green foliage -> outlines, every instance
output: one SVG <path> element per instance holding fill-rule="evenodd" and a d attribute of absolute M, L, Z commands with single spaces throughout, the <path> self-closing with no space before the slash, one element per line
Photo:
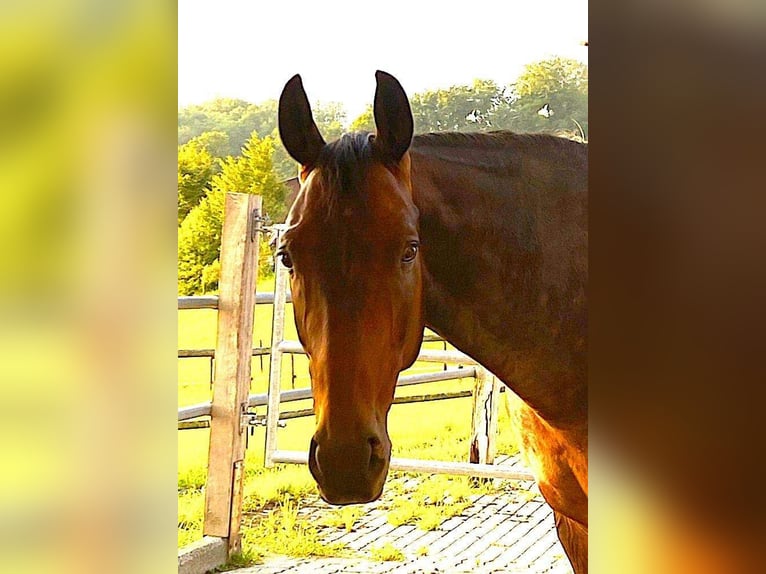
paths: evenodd
<path fill-rule="evenodd" d="M 291 158 L 282 144 L 276 129 L 271 135 L 274 141 L 278 142 L 274 149 L 273 162 L 274 172 L 281 183 L 288 179 L 296 177 L 298 170 L 298 164 Z"/>
<path fill-rule="evenodd" d="M 287 195 L 287 189 L 277 178 L 273 170 L 272 158 L 275 142 L 271 136 L 260 139 L 254 132 L 242 149 L 241 155 L 218 160 L 219 172 L 211 177 L 209 193 L 191 209 L 181 223 L 178 233 L 178 283 L 179 294 L 190 295 L 213 291 L 217 289 L 220 266 L 219 257 L 225 192 L 256 193 L 263 197 L 263 211 L 275 222 L 282 221 L 286 213 L 285 199 Z M 262 244 L 265 259 L 258 263 L 266 268 L 270 266 L 268 244 Z"/>
<path fill-rule="evenodd" d="M 312 111 L 315 122 L 326 142 L 332 141 L 340 137 L 345 131 L 344 126 L 346 123 L 346 113 L 341 102 L 330 102 L 325 104 L 319 103 L 312 105 Z"/>
<path fill-rule="evenodd" d="M 588 66 L 575 60 L 556 57 L 527 65 L 513 87 L 511 99 L 506 110 L 501 110 L 499 121 L 507 123 L 511 128 L 519 131 L 559 133 L 578 136 L 587 141 L 588 125 Z M 547 104 L 552 115 L 547 116 L 538 113 Z"/>
<path fill-rule="evenodd" d="M 491 114 L 497 104 L 501 89 L 494 82 L 487 80 L 474 80 L 472 85 L 463 85 L 411 95 L 410 100 L 417 133 L 445 131 L 474 131 L 490 129 L 492 125 L 490 121 Z"/>
<path fill-rule="evenodd" d="M 275 222 L 282 221 L 286 213 L 285 199 L 287 195 L 287 189 L 279 180 L 278 176 L 274 173 L 272 156 L 275 148 L 275 141 L 273 137 L 267 136 L 261 139 L 256 133 L 252 133 L 250 138 L 245 142 L 240 155 L 235 157 L 229 156 L 219 161 L 222 170 L 213 177 L 211 184 L 214 189 L 226 192 L 253 193 L 263 196 L 263 211 Z"/>
<path fill-rule="evenodd" d="M 448 131 L 481 131 L 497 129 L 507 129 L 519 132 L 546 132 L 578 137 L 587 140 L 588 106 L 588 69 L 586 65 L 574 60 L 556 57 L 527 65 L 515 84 L 507 87 L 500 86 L 489 80 L 474 80 L 473 84 L 453 86 L 447 89 L 434 90 L 413 94 L 410 98 L 417 133 Z M 538 113 L 546 104 L 552 113 L 547 117 Z M 363 116 L 357 120 L 361 126 L 371 118 Z"/>
<path fill-rule="evenodd" d="M 218 138 L 211 142 L 206 142 L 208 151 L 214 157 L 222 158 L 239 155 L 253 132 L 271 137 L 275 142 L 279 142 L 277 130 L 277 100 L 269 100 L 255 104 L 240 99 L 218 98 L 202 104 L 189 106 L 178 111 L 178 142 L 179 146 L 212 132 L 225 135 L 225 139 Z M 316 103 L 312 105 L 315 120 L 321 132 L 328 142 L 343 134 L 346 117 L 342 104 L 335 102 L 324 103 Z M 295 176 L 296 170 L 295 163 L 280 144 L 275 146 L 273 161 L 273 169 L 278 180 L 282 181 Z"/>
<path fill-rule="evenodd" d="M 218 98 L 203 104 L 190 106 L 179 110 L 178 121 L 178 143 L 181 145 L 206 132 L 217 131 L 225 133 L 228 137 L 228 144 L 218 151 L 217 157 L 238 155 L 252 133 L 269 134 L 276 128 L 277 106 L 276 100 L 268 100 L 257 105 L 240 99 L 226 98 Z"/>
<path fill-rule="evenodd" d="M 212 156 L 216 158 L 222 158 L 226 156 L 229 145 L 229 136 L 224 132 L 218 130 L 205 132 L 189 140 L 189 144 L 193 143 L 203 148 Z"/>
<path fill-rule="evenodd" d="M 350 124 L 348 132 L 374 132 L 375 130 L 374 118 L 372 105 L 371 104 L 366 107 L 365 111 Z"/>
<path fill-rule="evenodd" d="M 178 231 L 178 291 L 180 295 L 191 295 L 205 292 L 205 285 L 203 279 L 205 268 L 213 264 L 218 258 L 220 250 L 221 228 L 223 219 L 224 193 L 218 190 L 213 190 L 195 207 L 191 210 L 182 223 Z M 211 279 L 209 272 L 205 277 L 209 286 Z"/>
<path fill-rule="evenodd" d="M 192 141 L 178 148 L 178 224 L 180 225 L 191 209 L 197 205 L 210 190 L 210 182 L 216 171 L 215 159 L 207 150 L 197 142 Z"/>
<path fill-rule="evenodd" d="M 217 289 L 220 273 L 220 259 L 216 258 L 213 262 L 203 268 L 201 279 L 201 292 L 209 292 Z"/>

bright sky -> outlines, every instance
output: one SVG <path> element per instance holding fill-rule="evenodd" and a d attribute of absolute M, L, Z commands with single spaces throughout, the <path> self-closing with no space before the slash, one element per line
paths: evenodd
<path fill-rule="evenodd" d="M 204 102 L 219 96 L 239 98 L 255 103 L 278 97 L 287 79 L 300 72 L 311 103 L 337 101 L 344 103 L 350 122 L 372 101 L 375 88 L 374 71 L 381 68 L 397 77 L 408 93 L 469 83 L 474 79 L 489 79 L 505 85 L 515 80 L 525 64 L 556 55 L 587 61 L 587 48 L 581 45 L 588 37 L 586 0 L 486 0 L 479 2 L 459 2 L 424 0 L 380 0 L 376 2 L 333 0 L 183 0 L 178 3 L 178 107 Z"/>

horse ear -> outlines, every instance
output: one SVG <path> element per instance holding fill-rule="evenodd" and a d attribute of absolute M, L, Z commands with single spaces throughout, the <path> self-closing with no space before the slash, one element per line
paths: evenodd
<path fill-rule="evenodd" d="M 376 74 L 377 85 L 374 102 L 374 116 L 377 133 L 375 143 L 377 149 L 393 161 L 398 162 L 410 146 L 414 129 L 413 119 L 410 105 L 406 93 L 396 78 L 388 73 L 378 70 Z"/>
<path fill-rule="evenodd" d="M 280 97 L 278 111 L 278 125 L 280 137 L 287 151 L 291 157 L 305 167 L 313 167 L 323 147 L 325 142 L 314 121 L 309 102 L 304 89 L 300 75 L 296 74 L 286 84 Z"/>

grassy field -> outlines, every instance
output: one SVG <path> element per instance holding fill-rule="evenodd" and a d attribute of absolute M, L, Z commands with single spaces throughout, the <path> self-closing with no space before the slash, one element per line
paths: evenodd
<path fill-rule="evenodd" d="M 243 561 L 249 564 L 270 553 L 285 553 L 298 556 L 315 555 L 343 556 L 348 550 L 336 545 L 325 545 L 319 540 L 316 525 L 302 523 L 297 514 L 303 497 L 318 492 L 306 466 L 300 465 L 280 465 L 269 470 L 263 467 L 265 430 L 258 426 L 249 440 L 245 463 L 246 473 L 243 508 L 246 513 L 257 513 L 265 509 L 273 509 L 266 519 L 254 523 L 243 531 Z M 435 402 L 394 405 L 389 416 L 389 431 L 393 445 L 393 456 L 439 460 L 467 460 L 471 412 L 471 398 L 462 398 Z M 179 547 L 201 538 L 209 433 L 207 429 L 178 431 L 178 541 Z M 431 476 L 425 478 L 416 492 L 389 510 L 389 520 L 394 524 L 411 523 L 426 530 L 435 528 L 445 519 L 463 510 L 471 493 L 485 492 L 490 486 L 474 487 L 466 477 Z M 178 375 L 179 407 L 211 400 L 210 359 L 179 359 Z M 216 310 L 187 310 L 178 312 L 179 349 L 215 348 Z M 314 428 L 314 417 L 286 420 L 287 426 L 278 430 L 279 449 L 306 450 Z M 301 355 L 283 358 L 282 389 L 309 387 L 307 359 Z M 473 387 L 473 378 L 405 387 L 397 390 L 397 396 L 469 389 Z M 272 322 L 270 305 L 259 305 L 255 312 L 254 345 L 270 345 Z M 269 357 L 253 358 L 251 393 L 265 393 L 268 383 Z M 364 507 L 351 506 L 340 509 L 329 519 L 334 527 L 351 529 Z M 518 450 L 506 440 L 512 433 L 501 433 L 497 452 L 510 454 Z M 287 309 L 286 339 L 297 340 L 291 307 Z M 443 367 L 438 364 L 416 363 L 407 373 L 435 371 Z M 311 408 L 311 400 L 285 404 L 281 410 Z M 259 283 L 258 291 L 273 291 L 273 283 L 267 280 Z M 374 559 L 390 559 L 391 552 L 382 549 Z M 443 342 L 426 343 L 431 348 L 443 348 Z M 501 408 L 500 429 L 504 427 L 505 414 Z M 448 503 L 444 502 L 444 492 L 450 492 Z M 265 414 L 265 407 L 257 411 Z"/>

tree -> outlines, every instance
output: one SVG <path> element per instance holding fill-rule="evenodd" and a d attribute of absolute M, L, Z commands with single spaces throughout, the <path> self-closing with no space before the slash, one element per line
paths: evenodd
<path fill-rule="evenodd" d="M 258 104 L 253 104 L 244 100 L 228 98 L 218 98 L 202 104 L 189 106 L 178 111 L 178 142 L 180 146 L 193 141 L 201 141 L 213 157 L 224 158 L 228 156 L 237 157 L 253 132 L 270 135 L 274 141 L 279 142 L 277 127 L 277 100 L 268 100 Z M 346 114 L 342 104 L 337 102 L 316 103 L 312 106 L 315 120 L 320 131 L 328 142 L 335 139 L 343 133 L 346 120 Z M 296 173 L 296 165 L 281 145 L 276 145 L 273 159 L 274 170 L 281 181 L 294 177 Z"/>
<path fill-rule="evenodd" d="M 287 190 L 273 169 L 273 157 L 275 146 L 274 138 L 270 136 L 261 139 L 254 132 L 242 148 L 241 155 L 234 157 L 230 156 L 218 162 L 221 168 L 220 173 L 214 176 L 211 184 L 214 189 L 224 191 L 260 194 L 263 198 L 263 209 L 273 221 L 282 221 L 286 213 L 285 201 L 287 194 Z"/>
<path fill-rule="evenodd" d="M 269 134 L 276 128 L 277 106 L 276 100 L 268 100 L 256 105 L 241 99 L 225 98 L 218 98 L 200 105 L 189 106 L 180 110 L 178 117 L 178 143 L 181 145 L 206 132 L 217 131 L 225 133 L 229 139 L 227 146 L 217 157 L 221 157 L 238 155 L 241 148 L 246 142 L 254 131 L 260 134 Z"/>
<path fill-rule="evenodd" d="M 204 132 L 188 141 L 204 149 L 215 158 L 222 158 L 228 155 L 227 151 L 230 145 L 230 139 L 228 134 L 219 130 Z"/>
<path fill-rule="evenodd" d="M 219 190 L 213 190 L 194 207 L 180 225 L 178 233 L 178 291 L 180 295 L 190 295 L 203 293 L 212 289 L 218 283 L 211 278 L 211 268 L 214 268 L 220 252 L 221 231 L 223 219 L 224 193 Z"/>
<path fill-rule="evenodd" d="M 410 98 L 415 125 L 415 131 L 419 133 L 445 131 L 474 131 L 492 129 L 491 114 L 497 103 L 501 89 L 491 80 L 475 80 L 471 85 L 457 85 L 446 89 L 434 90 L 415 94 Z"/>
<path fill-rule="evenodd" d="M 312 106 L 313 117 L 320 132 L 323 136 L 325 141 L 329 142 L 339 138 L 345 131 L 344 126 L 346 122 L 346 113 L 342 103 L 336 102 L 330 102 L 325 104 L 319 103 Z"/>
<path fill-rule="evenodd" d="M 575 60 L 557 57 L 527 65 L 511 89 L 511 95 L 507 102 L 507 108 L 500 113 L 505 116 L 500 120 L 510 128 L 520 131 L 576 134 L 587 140 L 588 114 L 588 66 Z"/>
<path fill-rule="evenodd" d="M 274 221 L 282 221 L 286 212 L 285 199 L 288 191 L 280 182 L 273 169 L 272 159 L 275 143 L 272 137 L 259 138 L 254 132 L 243 147 L 239 156 L 229 156 L 217 162 L 221 171 L 212 177 L 209 192 L 188 214 L 179 227 L 178 254 L 178 293 L 185 295 L 208 292 L 217 288 L 219 271 L 220 237 L 223 215 L 224 197 L 226 192 L 257 193 L 263 197 L 263 210 Z"/>
<path fill-rule="evenodd" d="M 375 126 L 372 104 L 367 104 L 365 111 L 352 122 L 349 127 L 349 132 L 375 132 Z"/>
<path fill-rule="evenodd" d="M 211 180 L 216 171 L 215 160 L 207 150 L 196 142 L 192 141 L 178 148 L 178 224 L 180 225 L 192 208 L 196 206 L 209 191 Z"/>

